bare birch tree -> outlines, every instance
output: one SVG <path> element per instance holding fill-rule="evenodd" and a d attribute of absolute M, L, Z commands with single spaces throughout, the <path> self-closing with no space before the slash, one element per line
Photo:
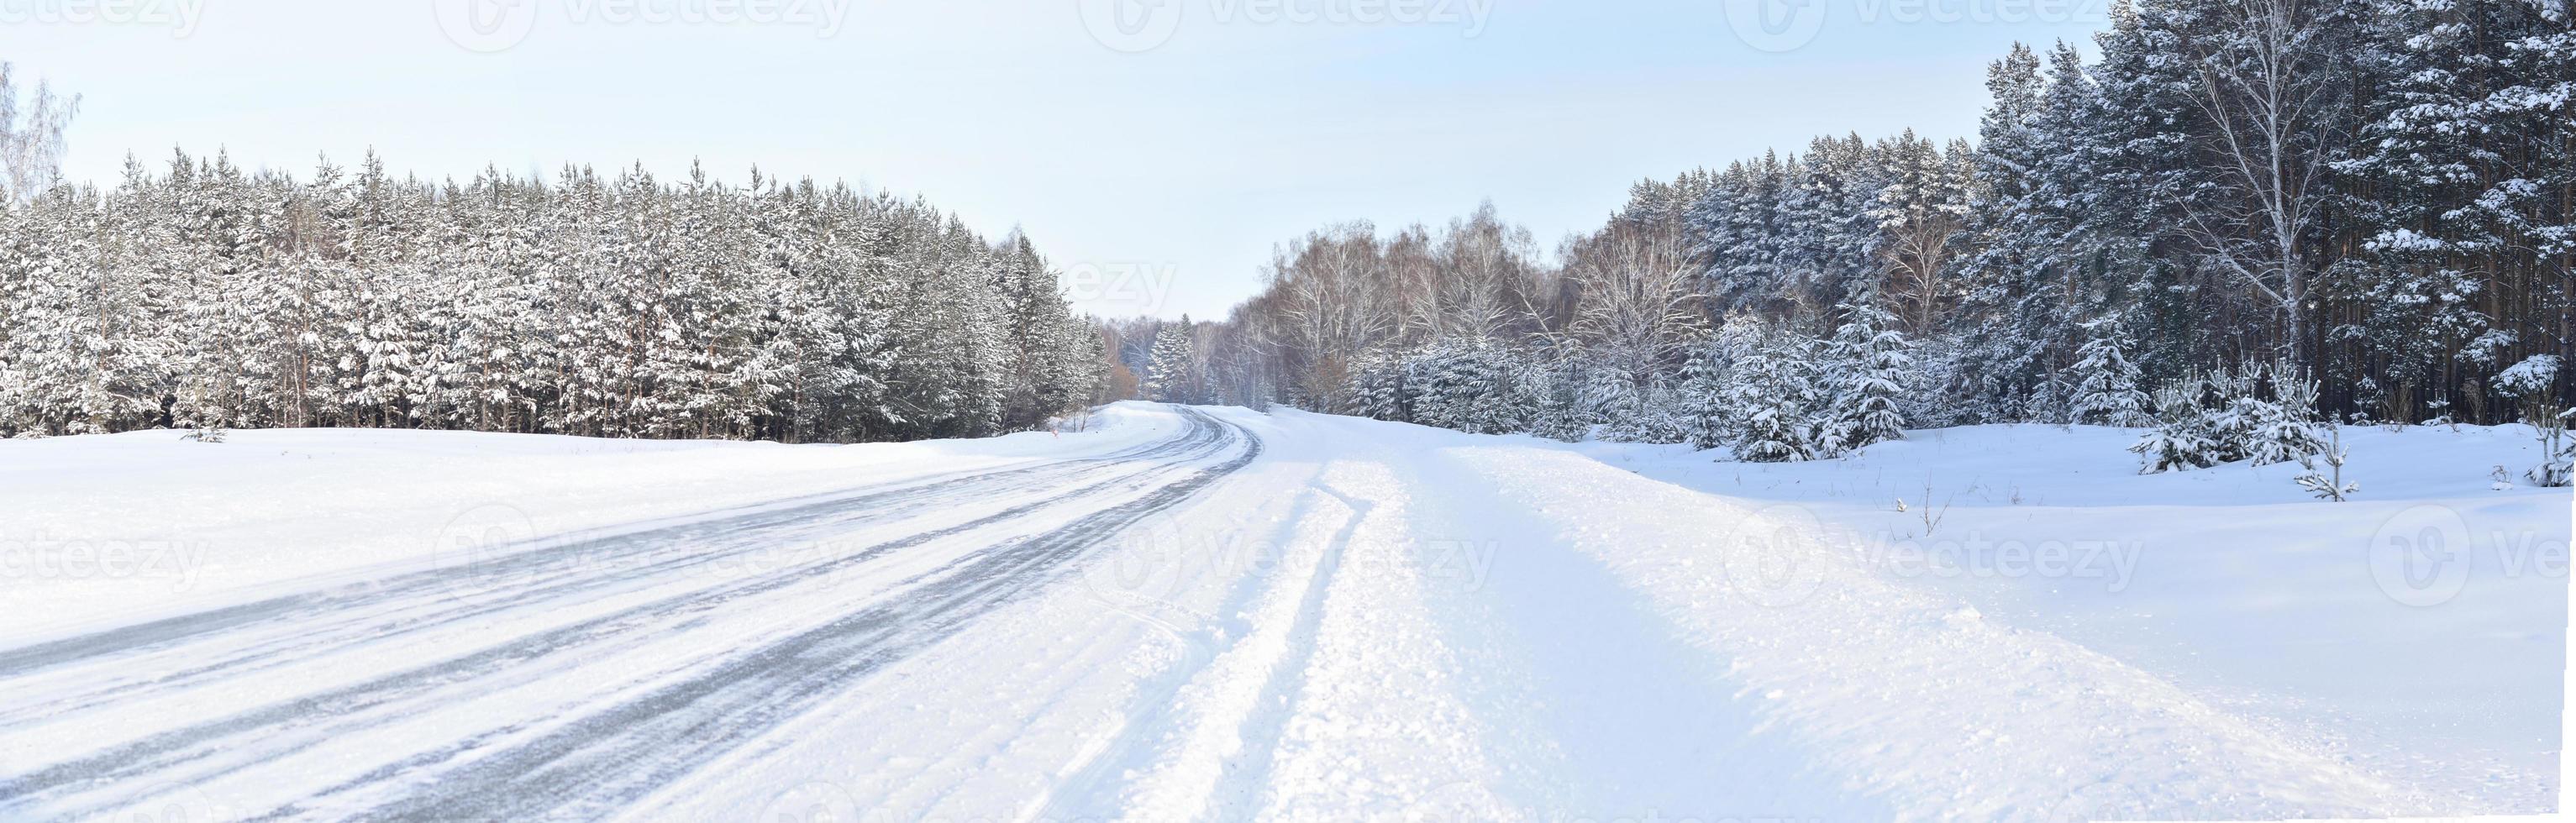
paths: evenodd
<path fill-rule="evenodd" d="M 2209 15 L 2182 46 L 2196 80 L 2192 99 L 2209 126 L 2204 154 L 2220 182 L 2218 191 L 2188 200 L 2188 233 L 2216 263 L 2266 300 L 2283 317 L 2287 352 L 2301 363 L 2309 362 L 2309 302 L 2315 266 L 2304 248 L 2329 191 L 2320 184 L 2349 138 L 2345 96 L 2348 86 L 2333 70 L 2332 27 L 2324 20 L 2335 8 L 2319 0 L 2230 0 L 2206 5 Z"/>

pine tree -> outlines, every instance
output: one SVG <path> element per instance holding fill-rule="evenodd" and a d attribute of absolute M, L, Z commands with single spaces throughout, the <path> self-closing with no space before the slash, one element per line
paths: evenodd
<path fill-rule="evenodd" d="M 1396 422 L 1412 422 L 1412 400 L 1408 365 L 1398 353 L 1386 350 L 1372 350 L 1361 357 L 1351 370 L 1351 384 L 1346 391 L 1350 398 L 1349 412 L 1374 419 Z"/>
<path fill-rule="evenodd" d="M 1792 462 L 1812 459 L 1819 455 L 1814 382 L 1804 364 L 1812 361 L 1812 353 L 1804 338 L 1790 331 L 1762 331 L 1753 346 L 1735 360 L 1724 393 L 1729 416 L 1736 421 L 1736 437 L 1731 445 L 1738 458 L 1750 462 Z"/>
<path fill-rule="evenodd" d="M 1192 337 L 1192 324 L 1185 315 L 1179 323 L 1165 326 L 1156 336 L 1146 378 L 1141 388 L 1147 398 L 1160 402 L 1188 404 L 1199 402 L 1197 387 L 1199 381 L 1194 371 L 1196 359 Z"/>
<path fill-rule="evenodd" d="M 1582 442 L 1590 435 L 1598 417 L 1586 399 L 1586 383 L 1591 372 L 1579 358 L 1560 356 L 1554 364 L 1533 363 L 1528 382 L 1533 388 L 1535 407 L 1530 418 L 1530 433 L 1535 436 L 1566 442 Z"/>
<path fill-rule="evenodd" d="M 2139 371 L 2127 358 L 2127 350 L 2134 346 L 2118 315 L 2114 313 L 2082 324 L 2088 338 L 2072 370 L 2075 396 L 2069 417 L 2076 423 L 2128 427 L 2147 426 L 2153 419 L 2145 412 L 2149 399 L 2138 387 Z"/>
<path fill-rule="evenodd" d="M 2229 410 L 2241 424 L 2227 430 L 2243 432 L 2241 439 L 2222 441 L 2232 458 L 2244 459 L 2257 466 L 2304 460 L 2327 449 L 2325 441 L 2315 431 L 2317 384 L 2299 372 L 2286 358 L 2267 367 L 2250 363 L 2243 368 L 2239 384 L 2249 386 L 2269 383 L 2270 396 L 2266 398 L 2245 391 L 2234 397 Z"/>
<path fill-rule="evenodd" d="M 1907 372 L 1914 367 L 1906 338 L 1891 326 L 1894 319 L 1878 307 L 1872 298 L 1864 294 L 1837 308 L 1844 320 L 1825 352 L 1832 386 L 1831 402 L 1817 449 L 1823 455 L 1839 454 L 1904 437 L 1905 419 L 1898 406 Z"/>
<path fill-rule="evenodd" d="M 2313 460 L 2303 460 L 2302 465 L 2310 470 L 2293 478 L 2297 484 L 2317 498 L 2337 502 L 2344 502 L 2359 491 L 2358 484 L 2342 481 L 2341 472 L 2348 459 L 2348 451 L 2340 445 L 2340 426 L 2334 426 L 2331 441 L 2326 451 Z M 2315 462 L 2323 462 L 2328 468 L 2324 471 L 2316 470 Z"/>
<path fill-rule="evenodd" d="M 1729 360 L 1726 353 L 1735 347 L 1722 338 L 1694 348 L 1685 367 L 1682 381 L 1678 390 L 1685 442 L 1700 450 L 1716 449 L 1732 441 L 1735 436 L 1735 426 L 1730 414 L 1725 393 Z M 1731 323 L 1729 329 L 1739 328 Z"/>
<path fill-rule="evenodd" d="M 1414 410 L 1415 422 L 1475 434 L 1496 434 L 1528 431 L 1538 403 L 1526 379 L 1527 371 L 1513 351 L 1479 341 L 1451 339 L 1437 342 L 1414 355 L 1414 377 L 1408 382 L 1417 388 Z"/>
<path fill-rule="evenodd" d="M 2537 486 L 2548 488 L 2566 487 L 2576 482 L 2576 440 L 2568 437 L 2568 413 L 2556 411 L 2552 407 L 2544 406 L 2529 417 L 2535 429 L 2542 461 L 2526 473 L 2526 477 Z"/>
<path fill-rule="evenodd" d="M 2128 449 L 2140 455 L 2143 461 L 2141 473 L 2148 474 L 2199 469 L 2217 464 L 2215 437 L 2201 399 L 2208 390 L 2204 380 L 2195 375 L 2159 387 L 2154 395 L 2160 423 Z"/>

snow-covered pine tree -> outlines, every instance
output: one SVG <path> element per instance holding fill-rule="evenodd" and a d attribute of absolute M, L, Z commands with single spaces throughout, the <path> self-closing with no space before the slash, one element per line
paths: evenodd
<path fill-rule="evenodd" d="M 2202 398 L 2209 390 L 2205 381 L 2200 375 L 2190 375 L 2158 387 L 2153 396 L 2160 423 L 2128 449 L 2142 457 L 2142 474 L 2195 470 L 2217 464 L 2215 437 L 2210 427 L 2210 419 L 2202 407 Z"/>
<path fill-rule="evenodd" d="M 1749 301 L 1720 308 L 1766 310 L 1779 317 L 1780 310 L 1805 300 L 1825 306 L 1882 278 L 1887 260 L 1881 255 L 1884 230 L 1877 212 L 1889 180 L 1885 142 L 1874 146 L 1854 132 L 1839 138 L 1821 137 L 1811 142 L 1808 153 L 1785 165 L 1776 217 L 1782 288 L 1766 300 Z"/>
<path fill-rule="evenodd" d="M 1581 442 L 1590 436 L 1597 417 L 1587 402 L 1585 384 L 1590 371 L 1578 356 L 1558 356 L 1553 363 L 1533 362 L 1529 383 L 1533 388 L 1535 406 L 1530 419 L 1530 433 L 1535 436 L 1566 442 Z"/>
<path fill-rule="evenodd" d="M 1397 422 L 1411 422 L 1412 402 L 1408 364 L 1399 353 L 1378 348 L 1361 355 L 1351 368 L 1350 384 L 1345 391 L 1349 399 L 1351 413 L 1374 419 Z"/>
<path fill-rule="evenodd" d="M 2147 413 L 2148 397 L 2139 388 L 2139 370 L 2128 358 L 2127 352 L 2135 346 L 2116 311 L 2082 324 L 2087 339 L 2072 370 L 2075 398 L 2069 413 L 2073 423 L 2124 427 L 2148 426 L 2154 419 Z"/>
<path fill-rule="evenodd" d="M 1437 342 L 1415 355 L 1414 383 L 1419 387 L 1414 409 L 1415 422 L 1475 434 L 1528 432 L 1537 404 L 1515 352 L 1483 341 L 1454 339 Z"/>
<path fill-rule="evenodd" d="M 155 347 L 143 324 L 149 319 L 153 297 L 139 275 L 102 257 L 101 242 L 113 242 L 97 204 L 88 195 L 66 187 L 41 193 L 22 209 L 12 210 L 5 240 L 0 240 L 0 328 L 0 403 L 0 434 L 19 429 L 43 435 L 114 432 L 143 425 L 157 414 Z"/>
<path fill-rule="evenodd" d="M 2349 266 L 2363 313 L 2356 331 L 2381 367 L 2386 418 L 2415 420 L 2433 414 L 2428 401 L 2447 397 L 2461 402 L 2441 416 L 2506 417 L 2512 405 L 2476 403 L 2475 380 L 2536 353 L 2564 353 L 2564 290 L 2519 309 L 2503 310 L 2537 282 L 2561 282 L 2576 251 L 2576 199 L 2576 145 L 2566 140 L 2568 101 L 2576 95 L 2576 8 L 2561 0 L 2467 3 L 2432 0 L 2379 0 L 2352 8 L 2351 16 L 2366 36 L 2360 55 L 2372 74 L 2356 80 L 2374 93 L 2363 100 L 2362 151 L 2336 169 L 2360 195 L 2352 212 L 2368 265 Z"/>
<path fill-rule="evenodd" d="M 1631 438 L 1645 427 L 1639 425 L 1639 418 L 1647 412 L 1638 388 L 1629 376 L 1611 368 L 1592 368 L 1582 374 L 1583 382 L 1580 387 L 1581 404 L 1592 411 L 1602 424 L 1601 437 L 1612 442 L 1638 442 Z"/>
<path fill-rule="evenodd" d="M 2306 459 L 2301 462 L 2309 470 L 2293 478 L 2300 487 L 2320 499 L 2343 503 L 2359 491 L 2359 485 L 2342 480 L 2341 471 L 2347 461 L 2349 451 L 2340 446 L 2340 425 L 2331 427 L 2333 432 L 2327 450 L 2313 459 Z M 2316 468 L 2316 462 L 2323 462 L 2327 468 L 2321 471 Z"/>
<path fill-rule="evenodd" d="M 1141 389 L 1147 398 L 1159 402 L 1190 404 L 1198 402 L 1196 387 L 1199 380 L 1193 371 L 1196 361 L 1190 321 L 1185 315 L 1178 323 L 1165 326 L 1156 336 L 1149 367 Z"/>
<path fill-rule="evenodd" d="M 1732 347 L 1723 339 L 1723 330 L 1720 339 L 1693 347 L 1684 369 L 1682 381 L 1677 388 L 1678 406 L 1685 441 L 1698 450 L 1714 449 L 1731 442 L 1734 436 L 1734 427 L 1724 395 L 1729 359 L 1725 353 Z"/>
<path fill-rule="evenodd" d="M 2316 428 L 2318 385 L 2285 359 L 2269 364 L 2253 361 L 2177 382 L 2155 393 L 2161 425 L 2130 449 L 2146 457 L 2146 473 L 2199 468 L 2242 460 L 2256 466 L 2306 460 L 2327 448 Z"/>
<path fill-rule="evenodd" d="M 2509 369 L 2494 380 L 2499 394 L 2522 401 L 2522 420 L 2534 430 L 2542 460 L 2524 474 L 2534 485 L 2546 488 L 2565 487 L 2576 481 L 2576 444 L 2568 436 L 2569 410 L 2560 408 L 2553 390 L 2559 370 L 2559 359 L 2552 355 L 2537 355 Z"/>
<path fill-rule="evenodd" d="M 1908 340 L 1893 327 L 1894 318 L 1878 307 L 1874 297 L 1864 292 L 1837 308 L 1843 322 L 1825 349 L 1824 363 L 1831 393 L 1816 446 L 1820 456 L 1839 455 L 1878 443 L 1904 438 L 1905 419 L 1897 406 L 1909 371 L 1914 367 Z"/>
<path fill-rule="evenodd" d="M 2319 385 L 2285 358 L 2267 367 L 2249 363 L 2242 370 L 2245 385 L 2269 384 L 2269 398 L 2247 395 L 2238 397 L 2232 407 L 2244 433 L 2242 441 L 2229 441 L 2228 447 L 2233 456 L 2257 466 L 2304 460 L 2327 449 L 2326 441 L 2318 435 L 2316 403 Z"/>
<path fill-rule="evenodd" d="M 1734 361 L 1725 392 L 1730 416 L 1737 420 L 1735 439 L 1731 445 L 1738 459 L 1752 462 L 1792 462 L 1813 459 L 1818 455 L 1814 382 L 1807 363 L 1813 362 L 1812 346 L 1804 336 L 1788 330 L 1765 330 L 1752 348 Z"/>
<path fill-rule="evenodd" d="M 1027 429 L 1077 406 L 1093 381 L 1085 380 L 1088 364 L 1100 362 L 1098 357 L 1075 359 L 1064 355 L 1084 351 L 1083 341 L 1098 339 L 1087 332 L 1087 324 L 1067 323 L 1072 314 L 1055 276 L 1027 236 L 1015 231 L 999 249 L 996 290 L 1000 294 L 1010 361 L 1006 427 Z"/>
<path fill-rule="evenodd" d="M 2576 482 L 2576 439 L 2570 439 L 2568 431 L 2570 411 L 2561 411 L 2547 405 L 2538 405 L 2528 417 L 2535 429 L 2542 458 L 2540 463 L 2526 472 L 2526 476 L 2534 485 L 2546 488 L 2566 487 Z"/>
<path fill-rule="evenodd" d="M 2524 417 L 2528 423 L 2537 416 L 2537 407 L 2541 405 L 2553 406 L 2562 360 L 2555 354 L 2537 354 L 2523 360 L 2497 374 L 2489 383 L 2498 397 L 2525 404 Z"/>
<path fill-rule="evenodd" d="M 1454 339 L 1443 338 L 1404 353 L 1408 375 L 1406 382 L 1411 391 L 1414 422 L 1429 426 L 1462 430 L 1469 424 L 1467 406 L 1474 401 L 1478 392 L 1472 385 L 1477 376 L 1461 366 L 1463 343 Z"/>
<path fill-rule="evenodd" d="M 1615 442 L 1670 444 L 1689 442 L 1690 436 L 1681 396 L 1659 376 L 1642 386 L 1637 386 L 1622 379 L 1619 391 L 1624 403 L 1615 416 L 1605 413 L 1604 437 Z"/>
<path fill-rule="evenodd" d="M 2262 366 L 2253 361 L 2244 361 L 2233 367 L 2212 370 L 2206 378 L 2207 402 L 2198 407 L 2205 418 L 2212 448 L 2213 463 L 2225 463 L 2246 459 L 2260 429 L 2270 420 L 2277 417 L 2259 395 L 2263 377 Z"/>

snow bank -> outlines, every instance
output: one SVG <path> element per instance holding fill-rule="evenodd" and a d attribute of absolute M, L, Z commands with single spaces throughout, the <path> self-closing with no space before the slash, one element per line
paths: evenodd
<path fill-rule="evenodd" d="M 1718 463 L 1680 448 L 1613 444 L 1550 446 L 1788 520 L 1818 524 L 1869 577 L 1970 607 L 1980 623 L 2062 638 L 2149 673 L 2277 738 L 2403 783 L 2401 811 L 2527 812 L 2553 808 L 2557 799 L 2569 592 L 2570 490 L 2532 488 L 2518 480 L 2541 456 L 2529 427 L 2347 427 L 2341 435 L 2362 493 L 2348 504 L 2314 501 L 2294 485 L 2295 463 L 2139 476 L 2128 429 L 2020 425 L 1921 431 L 1842 460 L 1794 464 Z M 2517 481 L 2506 491 L 2491 488 L 2497 466 Z"/>

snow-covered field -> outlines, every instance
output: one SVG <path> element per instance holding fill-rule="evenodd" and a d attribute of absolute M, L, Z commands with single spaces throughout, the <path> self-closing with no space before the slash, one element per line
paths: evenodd
<path fill-rule="evenodd" d="M 2346 429 L 2357 501 L 2307 500 L 2284 465 L 2138 477 L 2124 430 L 2022 426 L 1924 431 L 1840 461 L 1768 466 L 1723 463 L 1677 448 L 1482 437 L 1343 417 L 1121 404 L 1079 434 L 857 447 L 631 442 L 419 432 L 255 431 L 200 445 L 163 431 L 0 445 L 0 820 L 172 810 L 191 818 L 357 816 L 798 819 L 1583 819 L 2184 818 L 2537 812 L 2557 805 L 2570 515 L 2567 490 L 2490 489 L 2489 468 L 2534 462 L 2522 429 Z"/>
<path fill-rule="evenodd" d="M 1673 447 L 1590 444 L 1574 449 L 1608 464 L 1820 529 L 1873 576 L 1975 611 L 1978 624 L 2075 643 L 2173 685 L 2192 698 L 2280 740 L 2386 780 L 2408 800 L 2376 808 L 2400 811 L 2540 811 L 2557 806 L 2568 600 L 2570 493 L 2520 482 L 2540 453 L 2527 427 L 2346 427 L 2342 435 L 2361 494 L 2346 504 L 2318 502 L 2296 487 L 2292 464 L 2141 476 L 2124 448 L 2138 436 L 2120 429 L 2023 425 L 1918 432 L 1845 460 L 1781 465 L 1715 464 Z M 2516 479 L 2500 492 L 2489 475 L 2500 466 Z"/>

